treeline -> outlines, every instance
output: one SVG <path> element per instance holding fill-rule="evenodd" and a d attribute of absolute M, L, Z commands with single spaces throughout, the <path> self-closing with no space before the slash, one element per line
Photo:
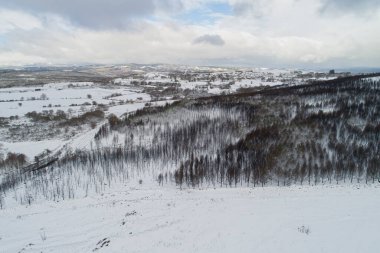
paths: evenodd
<path fill-rule="evenodd" d="M 60 122 L 60 126 L 66 126 L 79 125 L 84 123 L 92 119 L 103 119 L 104 117 L 104 111 L 100 109 L 96 109 L 84 113 L 78 116 L 74 116 L 70 117 L 70 115 L 69 115 L 62 110 L 57 110 L 55 113 L 54 110 L 45 110 L 41 112 L 38 112 L 34 111 L 26 113 L 25 116 L 31 119 L 32 121 L 37 122 L 41 122 L 58 121 Z"/>
<path fill-rule="evenodd" d="M 298 99 L 294 99 L 289 92 L 275 103 L 281 103 L 285 108 L 271 113 L 278 113 L 279 122 L 254 129 L 237 143 L 228 146 L 211 159 L 206 156 L 191 158 L 180 165 L 174 174 L 174 180 L 178 185 L 197 186 L 201 184 L 228 186 L 278 184 L 276 185 L 333 183 L 348 182 L 374 182 L 380 180 L 380 101 L 379 97 L 380 83 L 372 80 L 349 80 L 336 86 L 324 84 L 297 88 L 291 93 L 298 94 Z M 261 119 L 271 114 L 258 115 Z M 272 98 L 272 93 L 266 95 Z M 280 92 L 274 91 L 277 96 Z"/>
<path fill-rule="evenodd" d="M 191 158 L 180 165 L 174 173 L 174 180 L 178 186 L 198 187 L 206 185 L 219 186 L 234 186 L 241 185 L 254 187 L 258 185 L 263 186 L 267 184 L 273 185 L 308 184 L 338 183 L 352 182 L 374 182 L 380 180 L 380 157 L 378 153 L 378 148 L 374 145 L 380 141 L 376 139 L 366 147 L 358 145 L 349 145 L 329 140 L 327 148 L 313 140 L 299 143 L 288 142 L 292 139 L 280 135 L 288 134 L 275 126 L 257 129 L 248 134 L 246 138 L 233 145 L 228 146 L 223 152 L 217 154 L 216 158 L 211 158 L 206 155 L 198 157 L 191 156 Z"/>

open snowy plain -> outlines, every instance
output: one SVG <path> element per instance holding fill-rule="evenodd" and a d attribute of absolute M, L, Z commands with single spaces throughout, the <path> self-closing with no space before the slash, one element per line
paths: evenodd
<path fill-rule="evenodd" d="M 134 187 L 126 186 L 118 190 L 87 198 L 57 202 L 48 202 L 0 210 L 0 252 L 171 252 L 332 252 L 336 253 L 363 252 L 378 252 L 378 228 L 380 224 L 380 189 L 380 185 L 318 186 L 309 187 L 305 186 L 250 188 L 207 189 L 181 190 L 169 187 L 148 186 L 143 183 Z"/>

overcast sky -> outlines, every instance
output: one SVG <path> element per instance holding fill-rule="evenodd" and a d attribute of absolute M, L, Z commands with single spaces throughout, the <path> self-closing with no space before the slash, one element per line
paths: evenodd
<path fill-rule="evenodd" d="M 239 66 L 336 68 L 341 67 L 380 67 L 380 0 L 139 0 L 0 0 L 0 66 L 13 66 L 35 64 L 82 64 L 95 63 L 108 64 L 131 63 L 165 63 L 199 65 L 224 65 Z"/>

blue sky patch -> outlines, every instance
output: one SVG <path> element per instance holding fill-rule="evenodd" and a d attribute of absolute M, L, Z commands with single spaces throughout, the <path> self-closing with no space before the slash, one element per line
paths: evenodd
<path fill-rule="evenodd" d="M 176 18 L 190 24 L 196 24 L 213 23 L 222 16 L 226 16 L 234 14 L 232 8 L 229 4 L 225 3 L 211 3 L 206 5 L 201 8 L 194 9 L 176 16 Z"/>
<path fill-rule="evenodd" d="M 0 33 L 0 45 L 1 45 L 5 44 L 6 40 L 6 36 L 5 35 L 1 35 Z"/>

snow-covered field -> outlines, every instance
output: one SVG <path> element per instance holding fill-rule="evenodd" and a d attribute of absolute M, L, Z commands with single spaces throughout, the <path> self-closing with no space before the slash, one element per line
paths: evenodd
<path fill-rule="evenodd" d="M 0 89 L 0 106 L 0 117 L 23 116 L 27 113 L 32 111 L 41 112 L 44 110 L 61 110 L 66 111 L 70 109 L 77 112 L 84 103 L 89 103 L 90 106 L 94 101 L 99 104 L 104 104 L 108 105 L 112 101 L 116 102 L 128 100 L 137 101 L 150 101 L 150 96 L 146 94 L 137 91 L 124 88 L 116 88 L 108 89 L 95 86 L 91 84 L 72 86 L 68 83 L 58 83 L 56 84 L 47 84 L 42 87 L 14 87 L 12 88 Z M 119 95 L 114 97 L 111 96 L 117 94 Z"/>
<path fill-rule="evenodd" d="M 0 142 L 0 153 L 6 154 L 6 153 L 10 152 L 21 153 L 26 155 L 27 157 L 32 158 L 47 149 L 48 149 L 53 152 L 58 150 L 66 141 L 60 140 L 45 140 L 41 141 L 37 141 L 33 142 L 34 141 L 18 142 Z"/>
<path fill-rule="evenodd" d="M 291 253 L 298 252 L 368 252 L 378 253 L 378 228 L 380 224 L 380 188 L 379 184 L 368 186 L 306 186 L 193 190 L 181 190 L 168 187 L 148 186 L 144 184 L 106 193 L 101 196 L 58 202 L 49 202 L 0 210 L 0 252 L 156 252 L 287 252 Z"/>
<path fill-rule="evenodd" d="M 151 100 L 149 95 L 141 92 L 141 90 L 135 89 L 116 87 L 106 88 L 97 86 L 93 83 L 89 82 L 79 82 L 77 83 L 52 83 L 37 87 L 17 87 L 0 89 L 0 117 L 5 117 L 16 116 L 20 117 L 19 122 L 25 123 L 29 121 L 24 115 L 29 112 L 35 111 L 40 112 L 47 110 L 58 111 L 56 110 L 71 111 L 70 115 L 79 115 L 87 111 L 96 107 L 93 103 L 109 105 L 109 110 L 106 115 L 113 113 L 120 117 L 122 114 L 135 111 L 144 107 L 146 102 Z M 8 152 L 23 153 L 30 159 L 47 149 L 55 152 L 67 144 L 73 149 L 85 147 L 90 147 L 89 144 L 93 138 L 96 131 L 90 130 L 78 134 L 69 141 L 62 139 L 62 136 L 58 136 L 54 139 L 49 139 L 38 141 L 23 141 L 19 142 L 3 141 L 0 135 L 0 152 L 5 156 Z M 84 102 L 89 105 L 83 106 Z M 129 102 L 125 103 L 127 99 Z"/>

